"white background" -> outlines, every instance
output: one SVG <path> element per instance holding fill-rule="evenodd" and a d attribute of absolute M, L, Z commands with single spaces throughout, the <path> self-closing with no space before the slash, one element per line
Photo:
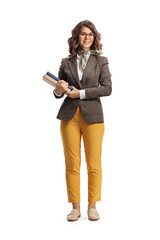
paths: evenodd
<path fill-rule="evenodd" d="M 141 0 L 135 1 L 124 0 L 96 1 L 60 1 L 49 0 L 41 1 L 19 1 L 1 1 L 0 8 L 0 22 L 1 28 L 0 51 L 0 164 L 0 240 L 11 239 L 31 239 L 78 239 L 101 239 L 116 240 L 149 239 L 160 240 L 160 157 L 159 149 L 160 143 L 160 98 L 159 94 L 160 90 L 160 56 L 159 15 L 158 0 L 146 1 Z M 92 222 L 87 219 L 87 174 L 83 144 L 82 140 L 81 191 L 81 210 L 82 216 L 77 222 L 71 223 L 65 219 L 71 208 L 71 203 L 68 203 L 65 181 L 65 170 L 63 150 L 60 134 L 60 122 L 56 117 L 59 109 L 64 99 L 55 99 L 53 95 L 53 88 L 42 80 L 43 73 L 50 71 L 57 76 L 61 60 L 69 54 L 67 41 L 71 34 L 71 30 L 82 20 L 91 20 L 102 35 L 103 55 L 108 57 L 110 70 L 112 75 L 113 91 L 111 96 L 101 98 L 103 106 L 105 123 L 105 131 L 102 154 L 103 179 L 102 188 L 102 201 L 96 204 L 101 217 L 100 221 Z"/>

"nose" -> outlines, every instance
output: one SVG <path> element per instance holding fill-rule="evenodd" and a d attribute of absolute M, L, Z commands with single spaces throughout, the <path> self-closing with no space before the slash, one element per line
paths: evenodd
<path fill-rule="evenodd" d="M 89 39 L 89 35 L 87 34 L 86 33 L 85 39 Z"/>

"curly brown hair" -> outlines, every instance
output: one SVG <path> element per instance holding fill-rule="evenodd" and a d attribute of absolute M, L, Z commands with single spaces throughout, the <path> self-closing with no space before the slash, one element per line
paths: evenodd
<path fill-rule="evenodd" d="M 69 49 L 70 55 L 67 57 L 71 58 L 77 54 L 80 48 L 79 43 L 79 34 L 83 26 L 88 27 L 94 34 L 95 35 L 93 43 L 91 46 L 91 50 L 102 50 L 102 45 L 100 41 L 101 41 L 101 35 L 97 30 L 94 24 L 90 21 L 88 20 L 84 20 L 86 21 L 82 21 L 77 24 L 72 31 L 71 30 L 72 36 L 68 39 Z"/>

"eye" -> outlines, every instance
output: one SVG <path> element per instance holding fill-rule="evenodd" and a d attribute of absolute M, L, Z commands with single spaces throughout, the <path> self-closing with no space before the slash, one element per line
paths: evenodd
<path fill-rule="evenodd" d="M 95 35 L 92 33 L 90 33 L 89 36 L 92 37 Z"/>

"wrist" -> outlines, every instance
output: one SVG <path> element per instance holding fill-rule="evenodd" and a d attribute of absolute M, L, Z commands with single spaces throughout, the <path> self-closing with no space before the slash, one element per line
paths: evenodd
<path fill-rule="evenodd" d="M 55 89 L 55 93 L 59 95 L 63 93 L 64 92 L 57 92 Z"/>

